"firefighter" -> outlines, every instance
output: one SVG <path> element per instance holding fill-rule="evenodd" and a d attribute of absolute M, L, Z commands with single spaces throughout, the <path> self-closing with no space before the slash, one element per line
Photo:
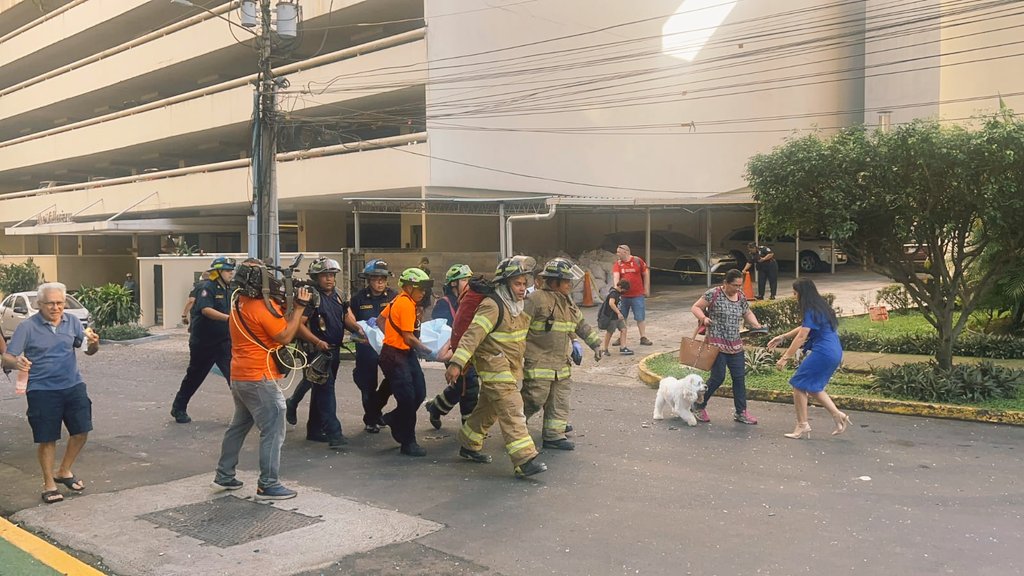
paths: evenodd
<path fill-rule="evenodd" d="M 379 363 L 396 401 L 396 407 L 381 418 L 390 427 L 392 436 L 400 445 L 402 454 L 415 457 L 425 456 L 427 452 L 417 443 L 415 434 L 416 414 L 426 395 L 425 379 L 417 354 L 430 358 L 434 352 L 419 340 L 422 309 L 418 306 L 420 302 L 431 290 L 434 282 L 420 268 L 408 268 L 399 276 L 400 292 L 378 318 L 377 322 L 384 334 Z"/>
<path fill-rule="evenodd" d="M 435 305 L 432 312 L 433 319 L 444 318 L 452 330 L 450 345 L 452 349 L 456 349 L 479 303 L 485 295 L 478 289 L 472 288 L 483 283 L 482 277 L 472 280 L 473 273 L 470 267 L 464 264 L 454 264 L 446 273 L 445 295 Z M 441 417 L 451 411 L 458 403 L 463 423 L 476 406 L 479 392 L 479 378 L 471 364 L 455 383 L 449 385 L 433 399 L 424 405 L 429 415 L 429 420 L 434 429 L 440 429 L 442 425 Z M 488 293 L 494 289 L 488 286 Z M 464 310 L 463 314 L 458 313 L 460 309 Z"/>
<path fill-rule="evenodd" d="M 217 257 L 212 262 L 208 271 L 210 279 L 200 286 L 194 308 L 194 316 L 189 339 L 190 360 L 184 377 L 174 399 L 170 413 L 177 423 L 190 423 L 192 418 L 187 414 L 187 405 L 215 364 L 230 384 L 231 343 L 228 323 L 230 307 L 230 296 L 228 286 L 234 274 L 236 262 L 233 258 Z"/>
<path fill-rule="evenodd" d="M 584 341 L 595 353 L 595 362 L 601 359 L 601 344 L 599 335 L 585 321 L 582 313 L 570 296 L 575 283 L 583 278 L 583 272 L 567 258 L 555 258 L 547 263 L 538 276 L 544 279 L 544 285 L 526 299 L 525 311 L 532 318 L 526 340 L 526 346 L 522 395 L 525 415 L 528 419 L 542 409 L 544 413 L 542 447 L 550 449 L 573 450 L 576 445 L 565 436 L 569 409 L 571 362 L 574 335 Z"/>
<path fill-rule="evenodd" d="M 390 396 L 390 390 L 386 379 L 378 385 L 378 355 L 367 341 L 356 342 L 356 358 L 353 379 L 361 392 L 363 411 L 364 431 L 371 433 L 380 433 L 382 409 Z M 363 321 L 374 323 L 381 312 L 398 294 L 386 284 L 392 275 L 387 262 L 381 259 L 373 259 L 367 263 L 359 276 L 367 281 L 367 287 L 359 291 L 351 298 L 347 316 L 352 322 Z"/>
<path fill-rule="evenodd" d="M 460 429 L 460 457 L 479 463 L 491 462 L 491 457 L 480 452 L 489 429 L 497 420 L 503 436 L 506 450 L 513 464 L 516 477 L 527 477 L 547 470 L 547 465 L 537 461 L 538 452 L 527 428 L 521 396 L 517 385 L 522 376 L 525 341 L 530 319 L 526 312 L 524 299 L 536 263 L 532 257 L 518 256 L 504 259 L 498 264 L 494 278 L 495 295 L 481 300 L 472 322 L 461 339 L 446 371 L 446 380 L 450 383 L 456 382 L 472 361 L 481 381 L 480 396 L 476 408 Z"/>

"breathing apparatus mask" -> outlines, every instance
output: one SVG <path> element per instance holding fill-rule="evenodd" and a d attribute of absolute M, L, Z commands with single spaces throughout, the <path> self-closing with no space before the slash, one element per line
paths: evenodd
<path fill-rule="evenodd" d="M 303 255 L 299 253 L 288 267 L 280 267 L 253 259 L 247 260 L 236 267 L 234 276 L 230 284 L 232 291 L 237 291 L 244 296 L 263 299 L 268 310 L 277 318 L 284 317 L 271 305 L 272 300 L 285 309 L 285 315 L 289 315 L 293 310 L 296 301 L 308 307 L 318 307 L 320 303 L 320 295 L 314 282 L 292 278 L 302 261 Z M 309 287 L 310 297 L 307 302 L 297 299 L 297 289 L 304 286 Z M 275 271 L 280 274 L 281 278 L 275 277 Z"/>

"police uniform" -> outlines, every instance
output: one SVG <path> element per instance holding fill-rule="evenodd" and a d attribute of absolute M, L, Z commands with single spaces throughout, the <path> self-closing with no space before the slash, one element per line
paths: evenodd
<path fill-rule="evenodd" d="M 203 308 L 209 308 L 225 314 L 230 312 L 230 297 L 226 286 L 216 279 L 202 282 L 194 305 L 189 343 L 190 358 L 186 373 L 174 400 L 172 411 L 185 412 L 190 399 L 196 392 L 215 364 L 230 383 L 231 343 L 228 322 L 209 318 L 202 313 Z"/>
<path fill-rule="evenodd" d="M 381 382 L 378 389 L 378 355 L 368 342 L 357 342 L 355 367 L 353 371 L 353 378 L 361 393 L 364 413 L 363 421 L 366 426 L 379 425 L 382 410 L 390 396 L 390 388 L 387 381 Z M 387 288 L 380 296 L 373 296 L 369 288 L 364 288 L 356 293 L 350 300 L 350 306 L 356 321 L 367 321 L 380 315 L 381 311 L 396 297 L 397 292 L 391 288 Z"/>
<path fill-rule="evenodd" d="M 337 416 L 337 404 L 335 384 L 340 363 L 340 355 L 338 350 L 342 344 L 344 335 L 344 320 L 348 307 L 337 292 L 333 290 L 329 293 L 320 290 L 320 305 L 316 308 L 307 308 L 308 326 L 311 332 L 319 339 L 327 343 L 332 348 L 322 353 L 331 355 L 328 378 L 323 384 L 310 384 L 304 378 L 299 387 L 312 387 L 311 403 L 307 428 L 307 439 L 315 440 L 326 439 L 337 439 L 342 437 L 342 425 Z"/>

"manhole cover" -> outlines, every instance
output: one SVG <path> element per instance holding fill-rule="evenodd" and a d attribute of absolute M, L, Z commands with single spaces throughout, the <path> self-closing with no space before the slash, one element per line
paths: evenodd
<path fill-rule="evenodd" d="M 269 505 L 260 504 L 232 496 L 227 496 L 211 500 L 145 514 L 137 517 L 173 531 L 221 548 L 242 544 L 322 522 L 322 519 L 308 516 L 294 512 L 281 510 Z"/>

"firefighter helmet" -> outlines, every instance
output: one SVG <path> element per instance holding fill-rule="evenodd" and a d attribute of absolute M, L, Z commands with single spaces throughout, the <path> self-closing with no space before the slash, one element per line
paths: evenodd
<path fill-rule="evenodd" d="M 359 277 L 364 279 L 376 276 L 390 277 L 392 274 L 389 269 L 388 263 L 382 259 L 374 259 L 367 262 L 363 270 L 359 275 Z"/>
<path fill-rule="evenodd" d="M 399 283 L 404 286 L 409 285 L 420 288 L 429 293 L 433 286 L 433 281 L 422 269 L 413 267 L 407 269 L 402 272 L 399 278 Z"/>
<path fill-rule="evenodd" d="M 231 271 L 235 270 L 236 264 L 236 260 L 233 258 L 225 257 L 221 256 L 214 259 L 210 265 L 208 271 L 218 270 Z"/>
<path fill-rule="evenodd" d="M 465 264 L 456 264 L 451 266 L 446 273 L 445 279 L 445 283 L 449 284 L 458 280 L 472 277 L 473 273 L 470 267 Z"/>
<path fill-rule="evenodd" d="M 307 273 L 309 277 L 314 277 L 322 273 L 337 273 L 341 271 L 339 263 L 335 260 L 324 257 L 318 257 L 310 263 Z"/>
<path fill-rule="evenodd" d="M 506 283 L 513 278 L 522 275 L 532 274 L 536 265 L 535 259 L 528 256 L 514 256 L 500 261 L 495 272 L 494 283 Z"/>
<path fill-rule="evenodd" d="M 541 277 L 569 280 L 575 282 L 583 279 L 583 273 L 582 269 L 567 258 L 561 257 L 550 260 L 546 265 L 544 269 L 537 275 Z"/>

